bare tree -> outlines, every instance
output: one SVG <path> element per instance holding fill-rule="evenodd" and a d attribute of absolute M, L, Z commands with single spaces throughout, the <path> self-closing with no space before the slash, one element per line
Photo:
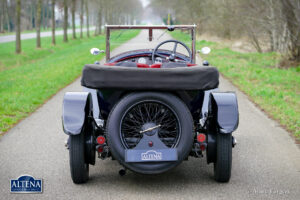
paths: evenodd
<path fill-rule="evenodd" d="M 10 20 L 9 12 L 7 2 L 7 0 L 4 0 L 4 7 L 3 7 L 4 9 L 6 20 L 7 27 L 7 31 L 10 32 L 11 31 Z M 18 2 L 17 3 L 18 5 Z"/>
<path fill-rule="evenodd" d="M 48 27 L 51 28 L 52 36 L 52 44 L 56 44 L 55 31 L 56 27 L 63 27 L 64 33 L 64 42 L 68 41 L 67 28 L 72 26 L 73 36 L 74 38 L 79 37 L 76 32 L 76 27 L 77 13 L 78 15 L 78 21 L 80 21 L 80 35 L 81 39 L 85 33 L 83 34 L 85 23 L 87 27 L 87 35 L 90 36 L 90 23 L 97 27 L 97 34 L 101 34 L 103 24 L 130 24 L 138 17 L 137 13 L 141 13 L 142 8 L 140 0 L 84 0 L 28 0 L 22 2 L 21 12 L 22 16 L 21 30 L 30 30 L 35 29 L 39 36 L 39 32 Z M 16 20 L 12 19 L 12 16 L 7 17 L 5 15 L 12 15 L 16 8 L 16 0 L 0 0 L 0 31 L 8 31 L 16 28 Z M 62 20 L 55 20 L 56 8 L 62 13 Z M 42 45 L 38 35 L 36 45 L 38 46 Z M 38 9 L 39 5 L 41 9 Z"/>
<path fill-rule="evenodd" d="M 44 31 L 45 29 L 45 13 L 44 0 L 43 0 L 41 6 L 41 28 L 42 26 Z"/>
<path fill-rule="evenodd" d="M 237 38 L 247 36 L 248 39 L 259 52 L 269 49 L 286 55 L 289 60 L 300 62 L 300 0 L 225 0 L 191 0 L 187 1 L 173 0 L 152 0 L 150 4 L 154 11 L 166 20 L 167 13 L 171 13 L 172 18 L 177 23 L 197 23 L 198 27 L 198 32 L 204 32 L 226 38 Z M 166 7 L 169 7 L 166 13 Z"/>
<path fill-rule="evenodd" d="M 103 3 L 102 0 L 99 0 L 99 4 L 98 7 L 99 5 L 98 10 L 98 34 L 102 34 L 102 19 L 103 15 L 102 11 L 103 11 L 102 7 Z"/>
<path fill-rule="evenodd" d="M 21 33 L 21 26 L 20 28 L 21 24 L 21 0 L 17 0 L 16 3 L 16 52 L 17 54 L 21 53 L 21 37 L 20 39 Z"/>
<path fill-rule="evenodd" d="M 300 1 L 298 0 L 281 0 L 282 4 L 282 8 L 283 14 L 286 20 L 285 19 L 286 26 L 289 32 L 289 41 L 288 45 L 289 55 L 288 54 L 289 59 L 294 60 L 299 62 L 300 60 L 300 13 L 299 15 L 300 7 Z"/>
<path fill-rule="evenodd" d="M 72 18 L 72 38 L 75 39 L 76 39 L 76 33 L 75 20 L 75 16 L 76 4 L 76 0 L 72 0 L 72 6 L 71 10 Z"/>
<path fill-rule="evenodd" d="M 52 45 L 55 45 L 56 44 L 55 31 L 55 25 L 56 27 L 55 20 L 55 5 L 56 1 L 54 0 L 52 0 L 51 14 L 52 28 Z"/>
<path fill-rule="evenodd" d="M 32 1 L 31 8 L 31 12 L 30 16 L 31 14 L 31 18 L 32 28 L 35 29 L 36 27 L 36 9 L 37 5 L 36 7 L 36 1 Z"/>
<path fill-rule="evenodd" d="M 89 28 L 89 13 L 88 4 L 88 0 L 84 0 L 85 2 L 86 17 L 86 21 L 87 31 L 87 37 L 90 37 Z"/>
<path fill-rule="evenodd" d="M 96 24 L 96 29 L 94 33 L 95 36 L 101 34 L 102 30 L 101 31 L 102 25 L 102 0 L 97 0 L 96 3 L 97 10 L 97 14 L 96 19 L 97 19 Z"/>
<path fill-rule="evenodd" d="M 63 40 L 64 42 L 68 42 L 68 37 L 67 33 L 68 25 L 68 1 L 66 0 L 63 1 L 64 11 L 64 19 L 63 26 L 64 38 Z"/>
<path fill-rule="evenodd" d="M 47 29 L 48 29 L 48 23 L 49 11 L 48 13 L 49 0 L 46 0 L 45 5 L 43 7 L 44 14 L 43 15 L 43 26 L 44 30 Z"/>
<path fill-rule="evenodd" d="M 41 14 L 42 0 L 38 0 L 37 7 L 36 25 L 37 38 L 37 42 L 36 44 L 37 48 L 40 48 L 41 46 L 40 29 L 41 25 Z"/>
<path fill-rule="evenodd" d="M 80 38 L 83 38 L 83 21 L 84 7 L 84 0 L 80 0 Z"/>
<path fill-rule="evenodd" d="M 0 13 L 0 33 L 4 32 L 4 0 L 1 0 Z"/>

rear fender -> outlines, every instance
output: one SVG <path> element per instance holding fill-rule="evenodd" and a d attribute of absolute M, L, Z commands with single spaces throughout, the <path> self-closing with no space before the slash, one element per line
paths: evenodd
<path fill-rule="evenodd" d="M 81 133 L 84 126 L 89 116 L 93 117 L 93 108 L 92 97 L 90 93 L 88 92 L 67 92 L 64 97 L 63 104 L 63 110 L 62 114 L 63 128 L 64 132 L 68 135 L 77 135 Z"/>
<path fill-rule="evenodd" d="M 233 92 L 213 92 L 210 94 L 209 105 L 209 115 L 213 122 L 217 127 L 218 131 L 222 134 L 227 134 L 231 133 L 237 129 L 239 121 L 238 105 L 237 100 L 236 94 Z"/>

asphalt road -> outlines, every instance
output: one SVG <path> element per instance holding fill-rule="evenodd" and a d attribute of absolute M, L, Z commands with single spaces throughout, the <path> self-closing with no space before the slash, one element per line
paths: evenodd
<path fill-rule="evenodd" d="M 239 128 L 234 134 L 239 144 L 233 150 L 233 158 L 232 177 L 230 182 L 224 184 L 216 183 L 213 179 L 213 166 L 206 164 L 205 158 L 201 159 L 190 158 L 173 170 L 164 174 L 152 176 L 139 175 L 129 171 L 123 178 L 118 175 L 118 171 L 121 167 L 116 161 L 108 160 L 104 161 L 97 159 L 96 165 L 90 167 L 90 179 L 88 183 L 81 185 L 74 185 L 70 177 L 68 153 L 64 146 L 64 142 L 67 137 L 63 132 L 61 124 L 62 102 L 64 93 L 68 91 L 82 91 L 79 79 L 59 92 L 31 115 L 22 121 L 3 136 L 0 141 L 0 199 L 130 199 L 134 200 L 147 199 L 235 199 L 300 199 L 300 151 L 287 132 L 280 127 L 277 123 L 270 119 L 250 102 L 246 96 L 221 76 L 220 88 L 224 91 L 235 91 L 238 97 L 240 120 Z M 15 179 L 23 174 L 29 174 L 37 178 L 43 178 L 43 194 L 10 194 L 10 179 Z M 142 45 L 143 41 L 141 36 L 147 37 L 142 33 L 131 41 Z M 118 48 L 115 52 L 127 50 L 131 47 L 127 43 Z"/>
<path fill-rule="evenodd" d="M 16 36 L 14 35 L 7 35 L 3 36 L 0 36 L 0 43 L 2 43 L 11 42 L 16 40 Z M 21 40 L 32 39 L 32 38 L 36 38 L 36 33 L 22 33 L 21 36 Z M 52 32 L 50 31 L 46 31 L 48 32 L 41 32 L 41 37 L 48 37 L 52 36 Z M 57 35 L 63 35 L 63 30 L 58 30 L 54 33 Z M 80 29 L 78 27 L 76 30 L 76 33 L 80 33 Z M 95 30 L 95 27 L 90 27 L 90 31 Z M 71 33 L 73 31 L 70 29 L 68 29 L 67 33 Z M 86 28 L 83 28 L 83 32 L 86 32 Z"/>

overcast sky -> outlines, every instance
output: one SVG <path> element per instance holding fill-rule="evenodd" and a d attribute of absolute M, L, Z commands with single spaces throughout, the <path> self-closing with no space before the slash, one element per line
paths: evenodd
<path fill-rule="evenodd" d="M 150 3 L 149 1 L 151 0 L 140 0 L 142 3 L 144 8 L 145 7 Z"/>

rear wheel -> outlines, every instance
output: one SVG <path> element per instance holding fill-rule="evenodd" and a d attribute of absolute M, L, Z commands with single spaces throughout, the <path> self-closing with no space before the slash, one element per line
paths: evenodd
<path fill-rule="evenodd" d="M 217 135 L 216 148 L 216 160 L 214 163 L 214 177 L 216 181 L 221 182 L 227 182 L 229 181 L 231 176 L 232 156 L 232 135 L 230 134 L 222 134 L 218 133 Z"/>
<path fill-rule="evenodd" d="M 85 156 L 85 142 L 84 135 L 85 134 L 81 133 L 78 135 L 70 135 L 69 137 L 70 141 L 69 148 L 70 166 L 71 176 L 74 183 L 78 184 L 87 182 L 89 178 L 89 165 L 86 161 Z"/>
<path fill-rule="evenodd" d="M 131 93 L 120 100 L 111 111 L 107 121 L 107 130 L 108 144 L 111 150 L 112 155 L 124 166 L 136 172 L 146 174 L 155 174 L 164 172 L 176 166 L 184 159 L 188 156 L 192 146 L 194 134 L 192 117 L 187 107 L 180 99 L 173 95 L 168 93 L 150 92 L 140 92 L 138 93 Z M 125 162 L 125 150 L 135 148 L 142 139 L 144 134 L 151 136 L 156 134 L 162 143 L 168 148 L 177 148 L 178 160 L 169 162 L 139 162 L 129 163 Z M 153 131 L 144 131 L 147 129 L 151 128 L 156 127 Z"/>

